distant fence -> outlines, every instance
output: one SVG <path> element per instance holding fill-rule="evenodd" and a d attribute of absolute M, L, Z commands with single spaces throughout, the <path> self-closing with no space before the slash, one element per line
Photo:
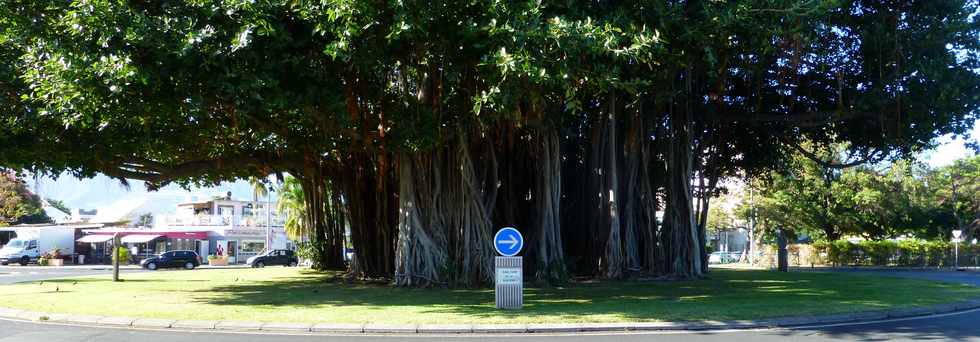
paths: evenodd
<path fill-rule="evenodd" d="M 950 242 L 918 240 L 886 241 L 863 241 L 854 243 L 846 240 L 830 241 L 818 241 L 811 244 L 794 244 L 788 246 L 790 266 L 891 266 L 914 267 L 954 267 L 954 244 Z M 973 245 L 969 243 L 959 243 L 959 266 L 980 266 L 980 245 Z M 776 250 L 774 246 L 769 246 L 763 250 L 762 262 L 774 268 L 776 261 Z"/>

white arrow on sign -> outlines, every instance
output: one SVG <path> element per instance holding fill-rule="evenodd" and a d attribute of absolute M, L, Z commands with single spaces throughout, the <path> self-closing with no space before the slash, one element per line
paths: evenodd
<path fill-rule="evenodd" d="M 498 240 L 498 243 L 503 243 L 510 244 L 510 248 L 515 248 L 516 246 L 519 242 L 514 235 L 510 235 L 509 238 L 509 240 Z"/>

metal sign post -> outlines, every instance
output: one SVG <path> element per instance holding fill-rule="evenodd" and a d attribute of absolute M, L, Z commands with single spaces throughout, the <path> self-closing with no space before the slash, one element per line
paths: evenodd
<path fill-rule="evenodd" d="M 494 238 L 494 247 L 501 256 L 495 257 L 495 295 L 496 309 L 521 309 L 523 304 L 523 278 L 522 257 L 516 256 L 523 247 L 523 238 L 519 231 L 511 227 L 507 227 L 498 231 Z"/>

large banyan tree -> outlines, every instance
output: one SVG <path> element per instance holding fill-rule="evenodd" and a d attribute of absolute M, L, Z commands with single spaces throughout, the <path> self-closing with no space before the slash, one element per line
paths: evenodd
<path fill-rule="evenodd" d="M 542 283 L 560 282 L 570 276 L 695 278 L 706 274 L 705 225 L 710 200 L 723 176 L 777 166 L 789 152 L 846 142 L 849 162 L 879 161 L 916 152 L 941 134 L 962 134 L 978 116 L 980 44 L 975 2 L 950 0 L 910 1 L 501 1 L 227 0 L 223 1 L 5 0 L 0 6 L 0 166 L 25 171 L 146 180 L 152 189 L 168 184 L 209 184 L 244 177 L 289 173 L 301 183 L 306 203 L 305 218 L 321 270 L 345 267 L 341 254 L 347 230 L 355 256 L 349 271 L 355 276 L 390 279 L 403 286 L 483 285 L 492 279 L 492 234 L 498 227 L 515 226 L 526 236 L 527 275 Z"/>

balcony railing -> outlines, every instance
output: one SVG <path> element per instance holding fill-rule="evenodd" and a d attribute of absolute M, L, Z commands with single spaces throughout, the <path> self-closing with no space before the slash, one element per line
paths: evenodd
<path fill-rule="evenodd" d="M 271 223 L 269 226 L 280 227 L 284 226 L 284 219 L 277 215 L 271 215 L 271 221 L 268 220 L 266 215 L 262 214 L 255 215 L 160 215 L 158 223 L 167 226 L 219 226 L 242 227 L 267 227 L 267 221 Z"/>

